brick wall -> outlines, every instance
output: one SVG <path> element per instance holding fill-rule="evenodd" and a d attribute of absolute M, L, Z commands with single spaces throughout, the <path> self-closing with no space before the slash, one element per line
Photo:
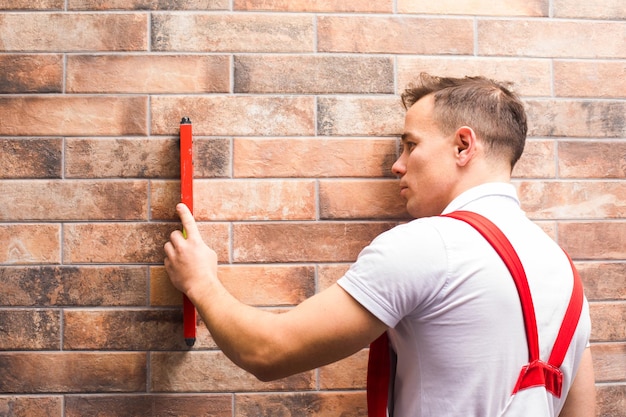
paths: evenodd
<path fill-rule="evenodd" d="M 251 0 L 1 0 L 0 19 L 0 415 L 13 417 L 128 416 L 364 416 L 365 351 L 333 365 L 265 385 L 236 368 L 217 349 L 201 322 L 196 345 L 189 352 L 182 338 L 180 296 L 170 285 L 162 266 L 162 244 L 177 225 L 172 208 L 179 197 L 177 134 L 181 116 L 191 117 L 195 136 L 196 216 L 205 239 L 217 250 L 224 284 L 241 300 L 265 308 L 286 309 L 334 282 L 373 237 L 406 217 L 390 172 L 404 115 L 397 94 L 419 71 L 458 76 L 477 73 L 514 82 L 529 108 L 530 132 L 526 153 L 515 172 L 525 210 L 571 253 L 584 278 L 594 326 L 592 334 L 600 416 L 626 416 L 626 11 L 622 0 L 586 1 L 582 0 L 440 1 L 414 0 L 323 1 Z"/>

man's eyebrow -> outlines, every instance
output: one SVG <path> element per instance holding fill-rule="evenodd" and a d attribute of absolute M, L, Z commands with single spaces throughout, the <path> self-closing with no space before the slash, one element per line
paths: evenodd
<path fill-rule="evenodd" d="M 405 142 L 411 139 L 415 140 L 417 139 L 416 136 L 410 133 L 406 132 L 407 133 L 403 133 L 400 138 L 402 142 Z"/>

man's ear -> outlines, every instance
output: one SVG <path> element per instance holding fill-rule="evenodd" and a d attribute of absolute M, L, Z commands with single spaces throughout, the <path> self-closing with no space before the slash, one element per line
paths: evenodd
<path fill-rule="evenodd" d="M 477 142 L 475 133 L 472 128 L 465 126 L 461 126 L 455 133 L 455 144 L 457 152 L 456 158 L 458 166 L 466 166 L 476 153 Z"/>

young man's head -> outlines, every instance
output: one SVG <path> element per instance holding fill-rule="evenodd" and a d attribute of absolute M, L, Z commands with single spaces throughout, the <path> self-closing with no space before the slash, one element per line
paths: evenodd
<path fill-rule="evenodd" d="M 523 151 L 527 128 L 523 103 L 505 87 L 483 77 L 443 78 L 421 74 L 418 84 L 410 86 L 401 97 L 406 110 L 405 127 L 402 137 L 403 151 L 391 169 L 400 179 L 401 196 L 407 200 L 407 211 L 415 218 L 440 214 L 453 199 L 465 190 L 483 183 L 509 180 L 511 171 Z"/>
<path fill-rule="evenodd" d="M 402 95 L 402 103 L 407 110 L 415 103 L 426 95 L 432 94 L 434 98 L 434 108 L 433 115 L 443 133 L 452 133 L 461 126 L 468 126 L 472 128 L 480 139 L 488 146 L 489 151 L 508 156 L 512 168 L 519 159 L 523 151 L 527 132 L 527 121 L 523 104 L 517 95 L 508 89 L 508 83 L 500 83 L 480 76 L 460 78 L 439 77 L 421 73 L 416 83 L 409 85 Z"/>

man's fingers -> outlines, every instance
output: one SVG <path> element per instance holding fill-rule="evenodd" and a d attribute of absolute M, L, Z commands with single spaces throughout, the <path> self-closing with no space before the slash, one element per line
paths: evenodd
<path fill-rule="evenodd" d="M 194 238 L 200 235 L 195 221 L 192 214 L 187 206 L 183 203 L 179 203 L 176 207 L 177 213 L 182 223 L 183 227 L 186 232 L 188 238 Z"/>
<path fill-rule="evenodd" d="M 172 242 L 170 241 L 169 241 L 165 243 L 164 247 L 164 251 L 167 258 L 173 257 L 175 253 L 175 250 Z"/>

